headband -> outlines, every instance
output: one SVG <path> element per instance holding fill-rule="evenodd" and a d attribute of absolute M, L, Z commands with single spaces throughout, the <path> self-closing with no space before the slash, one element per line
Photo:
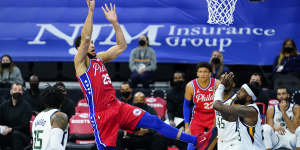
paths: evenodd
<path fill-rule="evenodd" d="M 257 98 L 253 92 L 247 84 L 243 84 L 242 86 L 243 90 L 244 88 L 246 92 L 251 96 L 253 101 L 256 101 Z"/>

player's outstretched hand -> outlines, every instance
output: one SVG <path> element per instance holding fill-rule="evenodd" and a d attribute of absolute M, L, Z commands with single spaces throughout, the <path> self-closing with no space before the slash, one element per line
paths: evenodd
<path fill-rule="evenodd" d="M 221 84 L 222 84 L 226 87 L 230 86 L 232 79 L 233 81 L 234 76 L 233 72 L 227 73 L 228 72 L 224 73 L 221 77 Z"/>
<path fill-rule="evenodd" d="M 110 7 L 109 9 L 106 3 L 104 8 L 102 5 L 102 9 L 104 13 L 106 18 L 109 22 L 114 23 L 118 22 L 118 21 L 116 13 L 116 8 L 115 3 L 113 6 L 110 2 Z"/>
<path fill-rule="evenodd" d="M 87 5 L 89 9 L 89 11 L 94 12 L 95 4 L 95 0 L 86 0 Z"/>

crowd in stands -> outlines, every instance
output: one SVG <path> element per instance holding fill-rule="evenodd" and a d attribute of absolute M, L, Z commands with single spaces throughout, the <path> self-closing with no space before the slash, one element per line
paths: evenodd
<path fill-rule="evenodd" d="M 8 55 L 1 56 L 0 75 L 0 88 L 1 92 L 0 99 L 0 150 L 6 150 L 5 147 L 9 147 L 13 150 L 20 150 L 30 147 L 30 123 L 31 117 L 36 115 L 45 109 L 40 99 L 41 88 L 39 87 L 40 80 L 38 76 L 33 74 L 29 78 L 29 87 L 26 87 L 20 70 L 13 62 L 12 58 Z M 165 116 L 160 117 L 165 121 L 168 121 L 170 125 L 180 128 L 181 126 L 176 122 L 176 118 L 183 118 L 183 107 L 185 88 L 187 81 L 185 73 L 180 71 L 174 72 L 171 80 L 170 78 L 170 87 L 163 90 L 162 94 L 151 95 L 150 85 L 154 83 L 154 73 L 157 67 L 155 52 L 149 45 L 148 37 L 143 35 L 139 39 L 139 46 L 131 51 L 129 63 L 129 67 L 131 71 L 131 76 L 129 80 L 121 84 L 118 98 L 122 101 L 135 106 L 139 107 L 152 114 L 158 115 L 159 114 L 153 105 L 148 105 L 147 102 L 151 96 L 160 98 L 166 101 L 166 109 Z M 258 101 L 264 104 L 266 108 L 270 105 L 269 101 L 272 100 L 272 105 L 276 104 L 277 94 L 277 88 L 284 86 L 289 89 L 288 93 L 291 95 L 289 101 L 296 104 L 300 103 L 300 94 L 299 89 L 290 89 L 294 85 L 288 84 L 276 84 L 283 80 L 300 80 L 298 76 L 292 73 L 300 73 L 300 56 L 295 43 L 292 39 L 288 39 L 283 42 L 282 50 L 274 61 L 272 78 L 273 84 L 273 88 L 267 89 L 263 88 L 263 78 L 262 74 L 254 73 L 249 77 L 249 83 L 253 82 L 257 82 L 261 88 L 260 93 L 258 97 Z M 167 139 L 154 131 L 148 129 L 138 128 L 134 133 L 130 133 L 120 130 L 116 148 L 122 150 L 145 149 L 149 150 L 166 149 L 172 145 L 180 149 L 186 149 L 187 145 L 183 142 Z M 71 98 L 66 87 L 63 82 L 57 82 L 54 86 L 60 88 L 65 96 L 65 101 L 60 110 L 68 115 L 69 119 L 77 113 L 76 109 L 79 98 L 75 100 Z M 213 51 L 209 63 L 212 67 L 212 77 L 219 79 L 222 73 L 230 71 L 229 67 L 223 64 L 223 54 L 219 51 Z M 290 78 L 291 75 L 296 78 Z"/>

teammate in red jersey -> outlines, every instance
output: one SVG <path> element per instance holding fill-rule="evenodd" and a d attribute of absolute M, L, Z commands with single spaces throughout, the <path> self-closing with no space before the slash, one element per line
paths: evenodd
<path fill-rule="evenodd" d="M 211 67 L 207 62 L 202 62 L 197 65 L 196 70 L 197 68 L 197 76 L 199 77 L 189 82 L 186 86 L 183 113 L 184 113 L 185 127 L 185 132 L 194 135 L 198 135 L 208 131 L 212 128 L 214 123 L 215 113 L 213 108 L 213 104 L 214 92 L 217 86 L 215 86 L 221 82 L 215 78 L 211 78 Z M 191 122 L 190 119 L 190 104 L 191 100 L 194 104 L 194 109 L 193 107 Z M 195 149 L 193 145 L 189 144 L 187 149 L 190 150 Z"/>
<path fill-rule="evenodd" d="M 127 45 L 116 15 L 115 9 L 115 5 L 110 4 L 110 9 L 106 4 L 102 9 L 106 18 L 112 25 L 116 34 L 116 45 L 111 47 L 107 51 L 101 52 L 96 54 L 93 42 L 92 42 L 91 38 L 93 27 L 93 17 L 95 5 L 95 0 L 86 0 L 89 10 L 85 23 L 82 30 L 81 36 L 77 37 L 75 41 L 75 46 L 78 51 L 74 58 L 74 63 L 77 77 L 83 92 L 88 102 L 90 111 L 89 117 L 92 125 L 98 150 L 108 150 L 115 149 L 117 136 L 117 133 L 120 128 L 129 132 L 133 132 L 135 128 L 148 128 L 153 129 L 165 136 L 171 138 L 181 140 L 194 145 L 203 145 L 203 136 L 198 136 L 198 137 L 183 133 L 177 129 L 171 126 L 166 124 L 157 117 L 145 112 L 139 108 L 129 105 L 118 100 L 115 95 L 115 90 L 112 85 L 112 83 L 107 70 L 104 65 L 105 62 L 108 62 L 114 59 L 118 56 L 126 49 Z"/>

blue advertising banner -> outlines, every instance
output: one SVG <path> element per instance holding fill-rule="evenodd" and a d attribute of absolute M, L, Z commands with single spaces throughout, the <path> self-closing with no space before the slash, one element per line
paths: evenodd
<path fill-rule="evenodd" d="M 238 0 L 234 14 L 234 22 L 231 26 L 210 25 L 206 23 L 208 16 L 207 5 L 206 0 L 157 0 L 153 1 L 147 0 L 116 0 L 118 17 L 128 45 L 128 49 L 115 60 L 115 62 L 128 62 L 131 50 L 138 46 L 138 37 L 143 34 L 147 35 L 150 41 L 150 45 L 156 52 L 158 63 L 197 63 L 201 61 L 208 61 L 213 50 L 219 50 L 224 54 L 224 64 L 272 65 L 274 59 L 279 53 L 281 49 L 283 41 L 287 38 L 293 38 L 298 45 L 300 40 L 300 17 L 299 13 L 300 7 L 300 0 L 266 0 L 263 2 L 250 2 L 247 0 Z M 88 9 L 84 0 L 28 0 L 24 1 L 16 0 L 1 0 L 0 7 L 0 55 L 7 54 L 11 55 L 15 61 L 72 61 L 76 51 L 74 47 L 74 40 L 81 32 Z M 106 20 L 100 7 L 109 0 L 96 0 L 96 5 L 94 18 L 93 39 L 95 42 L 96 51 L 100 51 L 105 50 L 115 44 L 115 33 L 110 23 Z"/>

